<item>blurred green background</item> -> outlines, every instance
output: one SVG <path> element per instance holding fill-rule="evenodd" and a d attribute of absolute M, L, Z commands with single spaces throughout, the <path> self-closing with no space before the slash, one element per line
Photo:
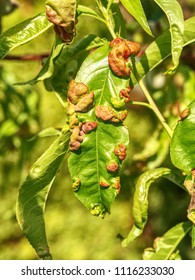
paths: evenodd
<path fill-rule="evenodd" d="M 149 219 L 142 236 L 126 248 L 122 248 L 118 234 L 126 236 L 132 224 L 131 209 L 132 199 L 136 178 L 145 170 L 161 166 L 171 166 L 169 155 L 169 143 L 167 135 L 162 131 L 153 113 L 143 107 L 129 106 L 129 113 L 126 122 L 128 126 L 130 135 L 130 145 L 127 158 L 124 163 L 121 173 L 122 189 L 112 208 L 112 212 L 102 220 L 91 215 L 75 197 L 71 187 L 71 180 L 67 167 L 67 161 L 63 163 L 49 195 L 45 214 L 48 239 L 54 259 L 104 259 L 141 259 L 144 248 L 151 247 L 155 237 L 163 235 L 166 230 L 178 223 L 187 220 L 186 213 L 190 198 L 184 191 L 173 184 L 163 179 L 158 182 L 151 188 L 149 204 Z M 12 56 L 20 56 L 26 54 L 50 53 L 54 38 L 53 30 L 51 29 L 31 42 L 12 51 L 9 56 L 0 62 L 0 229 L 0 260 L 23 259 L 37 259 L 37 255 L 22 233 L 17 223 L 15 215 L 15 204 L 19 185 L 23 182 L 32 164 L 45 150 L 53 140 L 53 138 L 38 139 L 33 137 L 43 129 L 50 127 L 59 128 L 67 122 L 62 106 L 53 92 L 47 92 L 41 82 L 34 86 L 19 86 L 13 84 L 33 78 L 41 68 L 41 61 L 34 61 L 14 60 Z M 184 49 L 179 68 L 173 77 L 161 75 L 166 71 L 169 60 L 154 71 L 150 73 L 145 81 L 154 98 L 171 125 L 175 126 L 179 110 L 186 106 L 194 96 L 195 81 L 193 68 L 194 46 L 192 45 Z M 44 10 L 45 1 L 27 0 L 20 0 L 20 6 L 8 15 L 1 15 L 1 32 L 30 17 Z M 90 33 L 110 39 L 110 36 L 104 26 L 93 19 L 81 17 L 77 25 L 77 35 L 75 41 Z M 151 1 L 147 1 L 146 13 L 155 35 L 161 34 L 168 26 L 166 18 L 155 4 Z M 141 43 L 144 49 L 152 39 L 147 36 L 129 14 L 122 7 L 122 12 L 127 24 L 128 38 L 133 39 Z M 191 249 L 190 236 L 188 235 L 182 242 L 180 246 L 181 254 L 183 259 L 195 259 L 195 252 Z M 193 0 L 184 1 L 180 0 L 186 18 L 193 16 L 195 8 Z M 132 98 L 136 100 L 145 100 L 138 87 L 132 92 Z M 94 1 L 87 0 L 78 2 L 85 5 L 95 8 Z M 5 0 L 0 0 L 0 6 L 4 5 Z"/>

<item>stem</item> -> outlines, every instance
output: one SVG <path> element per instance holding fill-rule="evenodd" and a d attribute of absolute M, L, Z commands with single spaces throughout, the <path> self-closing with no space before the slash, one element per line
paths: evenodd
<path fill-rule="evenodd" d="M 173 131 L 172 130 L 168 124 L 167 123 L 163 116 L 156 105 L 150 94 L 144 84 L 142 80 L 140 80 L 139 84 L 146 98 L 151 106 L 151 107 L 153 111 L 156 115 L 159 120 L 163 126 L 170 138 L 172 138 Z"/>
<path fill-rule="evenodd" d="M 136 101 L 130 101 L 130 104 L 135 105 L 144 106 L 148 108 L 153 110 L 152 106 L 148 103 L 144 102 Z"/>
<path fill-rule="evenodd" d="M 113 1 L 112 1 L 108 4 L 107 9 L 105 8 L 101 2 L 102 1 L 96 0 L 97 6 L 98 4 L 99 9 L 103 16 L 105 20 L 105 23 L 110 33 L 114 40 L 117 37 L 115 32 L 114 29 L 112 22 L 112 15 L 109 14 L 110 6 L 111 6 Z"/>
<path fill-rule="evenodd" d="M 166 131 L 170 138 L 172 138 L 173 132 L 169 125 L 167 123 L 151 96 L 144 84 L 142 80 L 140 79 L 139 74 L 137 71 L 136 66 L 135 59 L 133 56 L 131 60 L 132 64 L 132 68 L 133 72 L 132 73 L 137 81 L 144 94 L 150 105 L 150 107 L 156 115 L 159 120 Z"/>

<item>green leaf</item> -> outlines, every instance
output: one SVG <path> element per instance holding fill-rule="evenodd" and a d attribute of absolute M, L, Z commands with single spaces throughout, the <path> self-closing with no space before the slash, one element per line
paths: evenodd
<path fill-rule="evenodd" d="M 73 182 L 80 182 L 80 186 L 75 193 L 79 200 L 90 210 L 92 214 L 103 217 L 106 212 L 110 212 L 110 208 L 120 188 L 119 176 L 119 172 L 121 165 L 121 161 L 118 156 L 114 154 L 114 149 L 118 147 L 118 144 L 123 144 L 127 149 L 129 140 L 127 128 L 120 122 L 104 121 L 97 117 L 95 111 L 98 106 L 106 106 L 118 115 L 125 109 L 114 109 L 110 99 L 114 98 L 116 100 L 120 101 L 119 92 L 128 86 L 128 80 L 119 78 L 113 74 L 108 65 L 108 58 L 109 48 L 107 44 L 106 46 L 101 47 L 90 54 L 83 63 L 76 77 L 76 82 L 82 83 L 86 84 L 90 92 L 94 92 L 94 107 L 85 113 L 80 112 L 77 114 L 80 124 L 88 121 L 97 123 L 96 129 L 85 135 L 80 147 L 77 151 L 72 152 L 69 158 L 69 169 Z M 112 162 L 118 165 L 118 170 L 115 172 L 111 172 L 107 171 L 107 166 Z"/>
<path fill-rule="evenodd" d="M 195 225 L 193 225 L 192 228 L 192 249 L 194 249 L 195 247 Z"/>
<path fill-rule="evenodd" d="M 188 175 L 192 173 L 191 172 L 195 167 L 195 98 L 187 107 L 184 112 L 186 112 L 186 113 L 183 119 L 179 120 L 174 130 L 173 136 L 171 141 L 170 152 L 171 159 L 174 165 L 178 168 L 183 171 Z"/>
<path fill-rule="evenodd" d="M 191 230 L 192 226 L 191 222 L 183 222 L 178 224 L 169 230 L 161 237 L 156 238 L 154 242 L 154 249 L 148 248 L 144 253 L 143 259 L 146 260 L 169 260 L 173 258 L 172 256 L 180 243 L 189 231 Z"/>
<path fill-rule="evenodd" d="M 107 43 L 107 41 L 95 36 L 96 35 L 89 34 L 74 45 L 68 46 L 64 44 L 57 38 L 53 48 L 52 52 L 41 70 L 36 77 L 29 81 L 21 83 L 19 84 L 29 84 L 33 85 L 38 82 L 44 80 L 47 90 L 51 91 L 55 91 L 62 95 L 65 102 L 66 97 L 67 87 L 70 80 L 74 78 L 78 69 L 79 65 L 79 61 L 84 55 L 84 59 L 88 53 L 90 49 L 96 48 L 103 45 Z"/>
<path fill-rule="evenodd" d="M 78 5 L 77 10 L 78 14 L 80 15 L 89 16 L 97 19 L 98 20 L 103 21 L 101 22 L 105 22 L 104 19 L 103 19 L 92 9 L 88 7 L 82 5 Z"/>
<path fill-rule="evenodd" d="M 176 177 L 178 173 L 170 169 L 161 167 L 156 169 L 147 171 L 142 174 L 138 179 L 135 187 L 135 191 L 133 199 L 133 205 L 132 212 L 134 220 L 134 224 L 127 237 L 122 242 L 122 246 L 126 246 L 136 238 L 142 234 L 144 228 L 148 218 L 148 197 L 149 189 L 152 183 L 161 177 L 165 177 L 165 178 L 173 180 L 173 177 L 176 182 Z M 180 176 L 178 176 L 178 180 L 180 184 Z M 172 177 L 167 177 L 168 175 Z"/>
<path fill-rule="evenodd" d="M 142 27 L 149 35 L 153 36 L 148 23 L 146 16 L 144 11 L 140 0 L 136 0 L 132 1 L 130 0 L 121 0 L 121 2 L 126 9 L 138 22 Z"/>
<path fill-rule="evenodd" d="M 56 139 L 46 152 L 38 159 L 32 167 L 26 179 L 19 189 L 19 192 L 17 200 L 16 213 L 18 222 L 22 230 L 25 234 L 33 247 L 36 251 L 39 257 L 43 259 L 51 259 L 52 257 L 49 251 L 46 234 L 44 216 L 45 205 L 47 198 L 49 192 L 58 170 L 61 163 L 68 151 L 69 131 L 65 130 L 62 135 Z"/>
<path fill-rule="evenodd" d="M 4 32 L 1 36 L 0 39 L 0 59 L 3 59 L 7 54 L 9 52 L 13 49 L 32 40 L 44 32 L 52 26 L 52 23 L 49 22 L 46 17 L 44 12 L 39 14 L 32 18 L 28 19 L 21 23 L 20 23 Z"/>
<path fill-rule="evenodd" d="M 179 63 L 179 60 L 180 56 L 183 46 L 184 41 L 183 40 L 184 26 L 184 22 L 183 13 L 180 5 L 177 0 L 171 0 L 173 1 L 167 0 L 155 0 L 155 1 L 165 13 L 168 19 L 170 25 L 171 39 L 171 51 L 172 55 L 173 67 L 168 71 L 170 72 L 175 70 Z"/>
<path fill-rule="evenodd" d="M 140 61 L 137 62 L 136 67 L 137 71 L 140 75 L 136 78 L 140 79 L 144 77 L 147 73 L 151 71 L 160 64 L 164 60 L 169 56 L 171 55 L 171 35 L 170 31 L 166 31 L 163 35 L 159 36 L 155 41 L 150 44 L 141 58 Z M 184 22 L 184 46 L 185 46 L 193 42 L 195 42 L 195 31 L 194 27 L 195 23 L 195 17 L 191 17 L 193 18 L 190 18 Z M 137 80 L 131 74 L 131 87 L 135 86 L 137 84 Z"/>

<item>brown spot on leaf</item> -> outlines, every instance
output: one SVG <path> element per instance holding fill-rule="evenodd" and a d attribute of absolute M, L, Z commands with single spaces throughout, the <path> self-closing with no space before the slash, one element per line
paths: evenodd
<path fill-rule="evenodd" d="M 101 181 L 100 179 L 99 185 L 102 187 L 108 188 L 110 185 L 106 180 L 102 179 Z"/>
<path fill-rule="evenodd" d="M 88 122 L 82 123 L 81 129 L 84 133 L 88 133 L 95 129 L 97 127 L 98 123 L 94 121 L 90 122 Z"/>
<path fill-rule="evenodd" d="M 191 109 L 187 108 L 179 114 L 180 118 L 179 122 L 180 121 L 181 121 L 188 117 L 190 113 L 190 110 Z"/>
<path fill-rule="evenodd" d="M 96 105 L 95 112 L 96 116 L 101 119 L 105 121 L 109 120 L 113 120 L 112 119 L 117 116 L 116 115 L 115 113 L 110 106 L 108 106 L 98 105 L 97 107 Z"/>
<path fill-rule="evenodd" d="M 86 112 L 92 108 L 94 99 L 94 94 L 95 93 L 91 92 L 90 93 L 81 98 L 75 106 L 74 109 L 75 107 L 75 112 Z"/>
<path fill-rule="evenodd" d="M 129 94 L 131 90 L 131 88 L 129 87 L 126 89 L 122 89 L 120 92 L 120 97 L 124 99 L 126 101 L 124 102 L 129 102 L 130 100 L 130 94 Z"/>
<path fill-rule="evenodd" d="M 109 162 L 106 166 L 107 171 L 113 173 L 117 171 L 119 167 L 117 163 L 113 160 L 114 161 Z"/>
<path fill-rule="evenodd" d="M 119 193 L 121 188 L 120 181 L 120 177 L 117 177 L 115 180 L 115 181 L 112 185 L 113 188 L 117 190 L 117 193 Z"/>
<path fill-rule="evenodd" d="M 81 98 L 82 97 L 88 93 L 88 91 L 89 91 L 87 86 L 83 83 L 79 83 L 74 80 L 72 80 L 69 85 L 68 96 L 68 98 L 72 104 L 73 103 L 75 106 Z"/>
<path fill-rule="evenodd" d="M 122 144 L 118 144 L 118 145 L 114 150 L 114 154 L 118 156 L 121 161 L 125 159 L 126 155 L 126 147 Z"/>
<path fill-rule="evenodd" d="M 120 77 L 127 77 L 129 76 L 131 71 L 129 66 L 128 65 L 128 60 L 130 55 L 137 55 L 140 50 L 140 45 L 136 43 L 120 38 L 116 38 L 110 42 L 109 46 L 112 47 L 111 51 L 109 52 L 108 59 L 109 65 L 114 74 Z"/>

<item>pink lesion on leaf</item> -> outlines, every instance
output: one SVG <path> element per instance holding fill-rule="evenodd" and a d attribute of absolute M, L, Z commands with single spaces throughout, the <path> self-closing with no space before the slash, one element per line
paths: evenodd
<path fill-rule="evenodd" d="M 114 154 L 119 157 L 119 158 L 121 161 L 125 159 L 126 157 L 126 149 L 125 145 L 121 144 L 117 144 L 119 145 L 114 149 Z"/>
<path fill-rule="evenodd" d="M 130 93 L 131 89 L 129 85 L 126 89 L 122 89 L 120 92 L 119 97 L 120 95 L 120 98 L 124 99 L 124 100 L 126 103 L 130 101 Z"/>
<path fill-rule="evenodd" d="M 120 181 L 120 177 L 116 177 L 118 178 L 115 178 L 115 180 L 113 184 L 112 183 L 112 188 L 116 189 L 118 195 L 119 191 L 120 193 L 121 186 Z"/>
<path fill-rule="evenodd" d="M 106 166 L 106 168 L 108 172 L 115 173 L 117 170 L 118 172 L 119 167 L 117 163 L 118 162 L 116 162 L 113 160 L 109 162 Z"/>
<path fill-rule="evenodd" d="M 95 129 L 97 129 L 95 128 L 99 125 L 98 124 L 96 121 L 92 121 L 90 122 L 86 122 L 82 123 L 81 129 L 85 134 L 90 132 Z"/>

